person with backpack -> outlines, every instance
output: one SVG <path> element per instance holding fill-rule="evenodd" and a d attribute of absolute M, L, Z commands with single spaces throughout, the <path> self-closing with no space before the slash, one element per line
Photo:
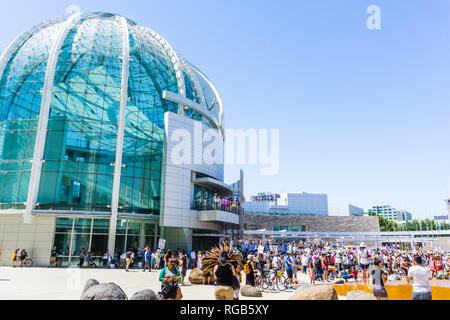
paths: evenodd
<path fill-rule="evenodd" d="M 179 287 L 178 279 L 180 276 L 179 272 L 177 268 L 178 262 L 174 256 L 170 256 L 167 260 L 167 266 L 162 269 L 160 273 L 159 280 L 161 283 L 161 292 L 165 300 L 181 300 L 183 296 Z"/>
<path fill-rule="evenodd" d="M 12 263 L 12 267 L 15 267 L 17 263 L 18 259 L 18 253 L 20 249 L 16 249 L 18 250 L 15 250 L 13 254 L 11 255 Z"/>
<path fill-rule="evenodd" d="M 317 254 L 314 261 L 315 273 L 315 280 L 319 280 L 323 281 L 323 277 L 322 272 L 323 272 L 322 265 L 323 267 L 322 260 L 319 254 Z"/>
<path fill-rule="evenodd" d="M 244 266 L 244 272 L 246 276 L 246 284 L 254 287 L 255 285 L 255 278 L 254 271 L 256 268 L 255 264 L 254 263 L 254 256 L 249 254 L 247 263 Z"/>

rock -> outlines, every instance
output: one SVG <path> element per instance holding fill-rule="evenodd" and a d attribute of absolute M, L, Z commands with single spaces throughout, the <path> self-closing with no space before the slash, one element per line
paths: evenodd
<path fill-rule="evenodd" d="M 203 271 L 197 268 L 192 270 L 191 271 L 188 278 L 189 282 L 193 284 L 203 284 Z"/>
<path fill-rule="evenodd" d="M 448 280 L 449 278 L 449 277 L 448 273 L 443 270 L 441 270 L 437 272 L 435 276 L 435 279 L 442 280 Z"/>
<path fill-rule="evenodd" d="M 301 288 L 297 289 L 297 290 L 288 300 L 338 300 L 337 294 L 332 285 L 318 285 L 310 288 L 305 289 L 301 290 Z"/>
<path fill-rule="evenodd" d="M 90 287 L 82 293 L 80 300 L 128 300 L 126 295 L 122 289 L 117 285 L 113 283 L 101 283 Z"/>
<path fill-rule="evenodd" d="M 129 300 L 159 300 L 157 299 L 157 295 L 154 291 L 149 289 L 144 289 L 146 290 L 142 290 L 135 293 L 133 295 Z"/>
<path fill-rule="evenodd" d="M 336 279 L 331 283 L 336 284 L 344 284 L 345 282 L 345 280 L 343 279 Z"/>
<path fill-rule="evenodd" d="M 244 285 L 240 290 L 240 294 L 243 296 L 248 297 L 262 297 L 262 293 L 255 287 L 248 285 Z"/>
<path fill-rule="evenodd" d="M 370 293 L 365 291 L 359 290 L 355 291 L 351 291 L 347 293 L 347 300 L 378 300 Z"/>
<path fill-rule="evenodd" d="M 84 287 L 82 292 L 84 293 L 86 290 L 93 286 L 100 284 L 97 280 L 93 279 L 89 279 L 86 283 Z"/>
<path fill-rule="evenodd" d="M 295 292 L 298 293 L 303 291 L 307 289 L 313 288 L 314 287 L 318 285 L 307 283 L 300 283 L 298 286 L 298 287 Z"/>
<path fill-rule="evenodd" d="M 165 300 L 163 294 L 161 292 L 158 292 L 157 296 L 156 294 L 156 300 Z"/>

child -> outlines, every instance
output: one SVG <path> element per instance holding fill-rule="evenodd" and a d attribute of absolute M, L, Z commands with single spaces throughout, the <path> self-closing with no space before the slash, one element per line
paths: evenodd
<path fill-rule="evenodd" d="M 352 273 L 353 277 L 355 281 L 356 282 L 357 282 L 358 274 L 357 270 L 355 269 L 357 268 L 353 268 Z"/>
<path fill-rule="evenodd" d="M 344 269 L 342 275 L 342 277 L 345 281 L 346 283 L 350 277 L 351 278 L 352 277 L 348 274 L 347 269 Z"/>
<path fill-rule="evenodd" d="M 310 279 L 310 283 L 313 284 L 315 284 L 315 269 L 313 265 L 312 266 L 312 262 L 309 262 L 308 267 L 308 274 Z"/>

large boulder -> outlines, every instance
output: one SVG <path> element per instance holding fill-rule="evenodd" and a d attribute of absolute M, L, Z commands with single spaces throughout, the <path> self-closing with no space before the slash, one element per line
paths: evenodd
<path fill-rule="evenodd" d="M 157 294 L 152 290 L 148 289 L 144 289 L 146 290 L 142 290 L 135 293 L 133 295 L 129 300 L 158 300 Z"/>
<path fill-rule="evenodd" d="M 295 293 L 288 300 L 339 300 L 336 292 L 332 285 L 318 285 L 316 286 L 301 290 L 301 288 L 297 289 Z"/>
<path fill-rule="evenodd" d="M 240 290 L 240 294 L 243 296 L 250 297 L 262 297 L 262 292 L 255 287 L 248 285 L 244 285 Z"/>
<path fill-rule="evenodd" d="M 101 284 L 94 285 L 90 287 L 82 293 L 80 300 L 128 300 L 127 296 L 121 288 L 117 285 L 113 283 L 99 283 Z"/>
<path fill-rule="evenodd" d="M 441 270 L 437 272 L 435 276 L 435 279 L 442 280 L 448 280 L 449 278 L 449 277 L 448 273 L 443 270 Z"/>
<path fill-rule="evenodd" d="M 89 279 L 86 283 L 84 287 L 82 292 L 84 292 L 91 287 L 96 285 L 101 284 L 95 279 Z"/>
<path fill-rule="evenodd" d="M 303 291 L 307 289 L 313 288 L 314 287 L 318 285 L 302 282 L 297 285 L 297 289 L 296 289 L 295 293 L 298 293 Z"/>
<path fill-rule="evenodd" d="M 188 278 L 189 282 L 193 284 L 203 284 L 203 271 L 197 268 L 192 270 L 191 271 Z"/>
<path fill-rule="evenodd" d="M 365 291 L 359 290 L 355 291 L 351 291 L 347 293 L 347 300 L 378 300 L 370 293 Z"/>

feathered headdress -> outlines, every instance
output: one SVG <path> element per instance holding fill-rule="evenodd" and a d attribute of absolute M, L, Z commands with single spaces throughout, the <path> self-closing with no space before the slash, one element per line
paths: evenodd
<path fill-rule="evenodd" d="M 220 260 L 226 259 L 228 263 L 232 264 L 236 267 L 238 265 L 243 266 L 241 253 L 237 250 L 232 249 L 229 244 L 223 242 L 209 251 L 205 255 L 202 260 L 202 268 L 201 268 L 203 272 L 207 273 L 214 269 L 216 265 L 220 264 Z"/>

